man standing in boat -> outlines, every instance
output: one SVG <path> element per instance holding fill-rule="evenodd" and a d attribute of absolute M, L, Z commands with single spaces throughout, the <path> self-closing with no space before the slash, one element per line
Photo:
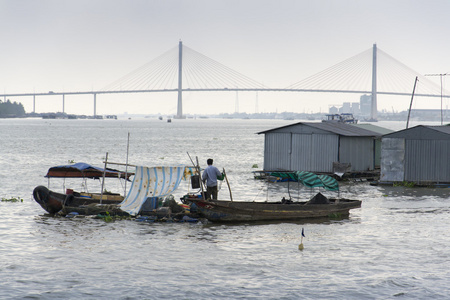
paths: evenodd
<path fill-rule="evenodd" d="M 212 199 L 217 200 L 218 198 L 218 193 L 217 180 L 223 180 L 223 176 L 221 172 L 214 166 L 213 165 L 213 159 L 209 158 L 207 161 L 208 166 L 205 169 L 202 175 L 203 181 L 206 185 L 207 189 L 206 194 L 206 199 Z"/>

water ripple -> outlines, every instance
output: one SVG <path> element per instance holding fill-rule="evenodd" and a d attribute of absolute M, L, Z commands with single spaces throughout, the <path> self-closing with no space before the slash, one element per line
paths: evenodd
<path fill-rule="evenodd" d="M 394 299 L 446 299 L 450 293 L 448 268 L 450 241 L 449 189 L 438 189 L 371 186 L 366 183 L 341 183 L 341 196 L 363 200 L 362 208 L 353 210 L 348 218 L 297 222 L 283 222 L 223 225 L 211 224 L 180 224 L 142 223 L 126 220 L 109 223 L 93 218 L 58 218 L 47 215 L 31 198 L 31 192 L 36 185 L 46 184 L 45 171 L 51 166 L 74 161 L 101 162 L 107 150 L 112 161 L 123 161 L 126 148 L 126 136 L 130 131 L 132 139 L 130 162 L 148 165 L 188 162 L 186 151 L 202 161 L 212 155 L 218 165 L 227 169 L 235 199 L 263 200 L 267 196 L 266 183 L 254 180 L 251 173 L 253 164 L 263 165 L 263 137 L 254 133 L 285 124 L 280 121 L 224 120 L 181 120 L 169 124 L 151 120 L 122 121 L 94 120 L 0 120 L 0 148 L 2 168 L 14 176 L 1 176 L 3 197 L 19 196 L 25 200 L 21 203 L 0 203 L 0 275 L 0 299 L 212 299 Z M 287 192 L 287 185 L 280 184 L 269 197 L 280 197 Z M 308 198 L 312 193 L 304 190 L 295 192 L 297 197 Z M 298 250 L 303 227 L 306 236 L 303 240 L 304 251 Z"/>

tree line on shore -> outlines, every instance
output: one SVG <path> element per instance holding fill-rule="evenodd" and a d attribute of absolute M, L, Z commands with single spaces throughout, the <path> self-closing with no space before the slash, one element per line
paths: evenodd
<path fill-rule="evenodd" d="M 6 118 L 23 117 L 26 115 L 25 110 L 22 104 L 20 103 L 14 102 L 10 102 L 12 101 L 8 100 L 4 102 L 0 100 L 0 118 Z"/>

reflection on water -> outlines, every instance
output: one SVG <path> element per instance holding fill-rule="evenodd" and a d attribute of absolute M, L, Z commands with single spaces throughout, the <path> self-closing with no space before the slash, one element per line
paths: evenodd
<path fill-rule="evenodd" d="M 0 174 L 2 197 L 23 197 L 24 203 L 0 203 L 0 271 L 2 276 L 0 299 L 95 299 L 102 298 L 123 299 L 186 298 L 190 299 L 233 298 L 294 299 L 389 299 L 398 297 L 445 299 L 450 293 L 448 268 L 450 241 L 450 189 L 439 189 L 371 186 L 367 183 L 341 183 L 341 197 L 363 200 L 361 208 L 351 210 L 349 218 L 287 222 L 243 223 L 238 224 L 144 223 L 126 220 L 109 223 L 93 218 L 57 218 L 49 216 L 31 199 L 31 192 L 36 185 L 46 184 L 45 174 L 48 168 L 72 160 L 100 165 L 107 151 L 111 161 L 125 162 L 127 132 L 131 134 L 129 163 L 146 165 L 190 163 L 186 150 L 204 166 L 206 158 L 213 157 L 217 166 L 226 168 L 235 200 L 264 201 L 267 196 L 266 183 L 253 179 L 252 166 L 257 163 L 262 169 L 264 137 L 254 133 L 287 124 L 287 121 L 225 120 L 175 120 L 170 124 L 156 120 L 51 120 L 0 120 L 0 148 L 2 169 L 7 171 Z M 279 184 L 269 191 L 270 199 L 280 199 L 287 194 L 287 185 Z M 313 196 L 314 192 L 293 189 L 293 196 L 303 199 Z M 305 232 L 303 252 L 298 250 L 303 227 Z M 187 184 L 183 183 L 181 195 L 187 190 Z M 224 185 L 220 194 L 229 195 Z M 120 191 L 121 185 L 110 188 Z"/>
<path fill-rule="evenodd" d="M 408 200 L 418 199 L 435 198 L 439 198 L 448 199 L 450 196 L 450 188 L 429 188 L 421 187 L 413 188 L 401 187 L 385 186 L 381 186 L 380 190 L 387 196 L 398 197 L 402 198 L 403 197 L 408 197 Z"/>
<path fill-rule="evenodd" d="M 332 217 L 316 218 L 309 218 L 311 219 L 306 218 L 301 220 L 278 220 L 270 221 L 268 220 L 264 221 L 260 221 L 244 222 L 246 221 L 238 222 L 216 223 L 206 221 L 205 228 L 212 228 L 220 226 L 220 227 L 225 226 L 231 227 L 238 226 L 236 227 L 249 226 L 257 226 L 266 225 L 289 224 L 303 225 L 314 224 L 318 224 L 329 225 L 338 223 L 342 223 L 345 221 L 349 221 L 353 222 L 356 219 L 351 219 L 347 216 L 330 216 Z"/>

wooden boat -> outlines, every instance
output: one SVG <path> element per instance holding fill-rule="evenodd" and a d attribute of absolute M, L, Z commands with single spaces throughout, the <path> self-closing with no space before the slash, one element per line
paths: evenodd
<path fill-rule="evenodd" d="M 103 195 L 103 200 L 101 205 L 97 197 L 94 198 L 82 196 L 76 196 L 73 194 L 68 194 L 58 193 L 50 190 L 44 186 L 39 186 L 34 189 L 33 194 L 35 199 L 45 210 L 51 214 L 56 214 L 64 216 L 76 214 L 79 215 L 99 215 L 122 216 L 129 216 L 129 213 L 121 209 L 119 203 L 122 203 L 123 197 L 112 194 Z M 153 222 L 171 220 L 181 222 L 196 222 L 199 214 L 187 212 L 180 206 L 174 202 L 169 201 L 167 205 L 158 209 L 140 210 L 140 216 L 136 220 L 143 222 Z"/>
<path fill-rule="evenodd" d="M 106 193 L 100 196 L 99 194 L 79 193 L 75 192 L 68 194 L 58 193 L 50 190 L 44 186 L 37 186 L 33 191 L 33 196 L 36 202 L 46 211 L 51 214 L 55 214 L 59 212 L 66 214 L 73 212 L 77 212 L 80 214 L 88 215 L 97 214 L 108 211 L 110 213 L 117 213 L 121 212 L 117 205 L 125 199 L 120 194 Z M 102 201 L 100 201 L 100 197 L 102 197 Z"/>
<path fill-rule="evenodd" d="M 135 216 L 140 215 L 153 216 L 145 221 L 167 220 L 190 221 L 195 220 L 196 214 L 191 214 L 187 206 L 177 204 L 170 193 L 177 189 L 178 185 L 185 176 L 185 172 L 191 173 L 184 166 L 166 167 L 152 167 L 136 166 L 136 173 L 126 173 L 111 169 L 98 168 L 85 164 L 75 164 L 50 168 L 46 176 L 64 178 L 76 177 L 89 178 L 112 177 L 125 179 L 131 175 L 135 175 L 126 199 L 119 194 L 108 192 L 104 192 L 100 194 L 92 193 L 80 193 L 67 189 L 66 193 L 60 193 L 53 191 L 44 186 L 37 186 L 33 192 L 33 197 L 40 206 L 50 214 L 67 215 L 75 213 L 81 215 L 125 215 Z"/>
<path fill-rule="evenodd" d="M 93 207 L 97 204 L 108 205 L 116 205 L 122 202 L 124 197 L 117 193 L 106 192 L 98 193 L 76 192 L 71 189 L 67 189 L 65 194 L 52 191 L 44 186 L 37 186 L 33 191 L 33 196 L 36 202 L 45 210 L 51 214 L 55 214 L 66 208 L 67 213 L 78 210 L 80 208 Z M 49 169 L 45 177 L 52 178 L 68 178 L 97 179 L 109 177 L 112 178 L 127 179 L 135 173 L 122 172 L 114 169 L 97 167 L 84 163 L 77 163 L 70 165 L 57 166 Z M 114 207 L 109 207 L 110 210 L 114 210 Z M 105 206 L 101 209 L 107 209 Z"/>
<path fill-rule="evenodd" d="M 217 222 L 268 221 L 293 220 L 297 220 L 313 218 L 336 217 L 348 217 L 350 209 L 361 207 L 361 201 L 338 198 L 328 198 L 319 192 L 310 201 L 296 202 L 284 198 L 280 201 L 276 202 L 255 202 L 233 201 L 230 188 L 230 201 L 205 199 L 201 196 L 193 195 L 186 195 L 181 201 L 195 204 L 199 212 L 210 221 Z M 310 172 L 299 171 L 297 172 L 272 172 L 268 175 L 277 179 L 276 181 L 290 180 L 297 181 L 305 186 L 312 188 L 320 187 L 330 191 L 339 191 L 339 185 L 335 178 L 325 175 L 317 175 Z"/>
<path fill-rule="evenodd" d="M 198 210 L 204 217 L 213 222 L 231 222 L 256 221 L 299 220 L 313 218 L 336 217 L 345 217 L 349 215 L 349 210 L 355 208 L 361 207 L 361 200 L 337 199 L 329 199 L 319 193 L 309 201 L 303 202 L 295 202 L 288 200 L 273 202 L 252 202 L 213 200 L 207 201 L 197 197 L 187 197 L 183 200 L 196 204 Z"/>

